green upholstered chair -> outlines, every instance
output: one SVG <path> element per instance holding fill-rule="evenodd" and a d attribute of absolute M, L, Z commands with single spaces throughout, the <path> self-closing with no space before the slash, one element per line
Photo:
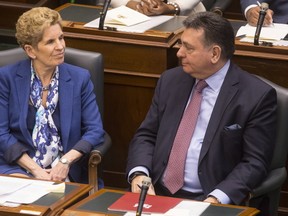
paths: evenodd
<path fill-rule="evenodd" d="M 278 216 L 277 212 L 282 184 L 285 182 L 287 174 L 286 165 L 288 145 L 288 89 L 278 85 L 262 77 L 257 76 L 261 79 L 276 89 L 277 95 L 277 102 L 278 106 L 277 115 L 277 133 L 275 147 L 273 155 L 273 158 L 269 173 L 266 179 L 256 188 L 252 191 L 250 195 L 250 199 L 247 201 L 247 205 L 258 208 L 261 211 L 260 215 Z"/>

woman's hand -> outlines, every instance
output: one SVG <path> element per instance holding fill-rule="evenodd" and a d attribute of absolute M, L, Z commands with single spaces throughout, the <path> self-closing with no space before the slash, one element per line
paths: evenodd
<path fill-rule="evenodd" d="M 56 165 L 49 170 L 50 174 L 51 180 L 56 181 L 65 181 L 67 177 L 69 172 L 70 166 L 69 164 L 64 164 L 59 161 Z"/>
<path fill-rule="evenodd" d="M 64 158 L 68 161 L 65 164 L 58 161 L 58 163 L 49 170 L 51 178 L 51 180 L 56 181 L 65 181 L 68 175 L 70 168 L 71 165 L 82 157 L 82 153 L 76 150 L 72 149 L 64 155 L 61 157 Z"/>
<path fill-rule="evenodd" d="M 51 177 L 49 173 L 49 169 L 43 169 L 40 167 L 39 167 L 40 169 L 36 171 L 36 170 L 31 173 L 35 178 L 45 180 L 51 180 Z"/>
<path fill-rule="evenodd" d="M 17 161 L 18 165 L 25 169 L 29 173 L 33 175 L 33 177 L 40 179 L 46 180 L 50 180 L 51 178 L 49 173 L 50 172 L 46 170 L 41 168 L 27 153 L 23 153 L 23 154 Z"/>

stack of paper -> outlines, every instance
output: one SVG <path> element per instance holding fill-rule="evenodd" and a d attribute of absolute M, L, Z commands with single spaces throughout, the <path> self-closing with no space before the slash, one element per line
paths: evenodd
<path fill-rule="evenodd" d="M 288 46 L 288 41 L 283 41 L 283 39 L 288 33 L 288 25 L 286 24 L 281 24 L 275 23 L 269 26 L 263 26 L 261 30 L 260 35 L 259 41 L 264 41 L 271 42 L 274 44 L 272 45 L 277 45 Z M 244 37 L 239 41 L 244 42 L 254 43 L 254 39 L 256 28 L 247 24 L 247 25 L 240 27 L 238 31 L 237 32 L 236 37 Z"/>
<path fill-rule="evenodd" d="M 110 25 L 116 26 L 114 25 L 130 26 L 144 22 L 149 20 L 151 18 L 149 17 L 125 6 L 120 6 L 120 7 L 109 10 L 108 10 L 104 24 L 105 23 L 106 25 Z"/>
<path fill-rule="evenodd" d="M 4 176 L 0 176 L 0 205 L 9 206 L 11 206 L 11 204 L 29 204 L 34 202 L 37 200 L 50 192 L 55 188 L 51 188 L 52 184 L 55 182 L 37 180 L 21 178 L 8 177 Z M 58 186 L 56 192 L 60 192 Z M 61 186 L 63 187 L 62 183 Z"/>
<path fill-rule="evenodd" d="M 142 33 L 149 29 L 150 29 L 163 23 L 173 18 L 173 16 L 164 16 L 166 15 L 155 16 L 149 17 L 125 6 L 120 6 L 120 7 L 112 9 L 107 11 L 107 13 L 104 24 L 104 27 L 111 27 L 116 30 L 119 31 L 129 32 Z M 96 19 L 84 25 L 84 27 L 94 28 L 98 28 L 99 26 L 99 18 Z"/>

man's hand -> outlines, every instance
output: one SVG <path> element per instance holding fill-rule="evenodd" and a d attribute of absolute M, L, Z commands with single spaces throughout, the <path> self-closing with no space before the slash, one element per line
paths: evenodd
<path fill-rule="evenodd" d="M 260 9 L 261 8 L 257 6 L 257 7 L 250 8 L 247 12 L 246 17 L 249 24 L 249 25 L 254 26 L 256 26 L 258 21 Z M 266 14 L 263 25 L 266 26 L 268 26 L 272 24 L 273 23 L 273 19 L 272 17 L 274 13 L 272 10 L 268 9 L 266 12 Z"/>
<path fill-rule="evenodd" d="M 132 180 L 131 185 L 131 191 L 135 193 L 140 193 L 141 191 L 142 190 L 138 187 L 141 186 L 142 186 L 142 182 L 144 177 L 146 177 L 145 175 L 141 175 L 136 177 Z M 155 195 L 155 191 L 153 185 L 151 184 L 147 193 L 150 195 Z"/>
<path fill-rule="evenodd" d="M 221 204 L 220 203 L 217 198 L 213 197 L 214 196 L 210 196 L 203 201 L 206 202 L 217 204 Z"/>

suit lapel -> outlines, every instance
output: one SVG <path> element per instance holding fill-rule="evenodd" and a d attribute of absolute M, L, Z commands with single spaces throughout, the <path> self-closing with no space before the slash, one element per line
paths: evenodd
<path fill-rule="evenodd" d="M 32 139 L 30 134 L 27 128 L 27 122 L 28 108 L 27 103 L 29 100 L 30 92 L 31 72 L 31 64 L 30 60 L 26 60 L 26 61 L 21 62 L 17 70 L 17 74 L 15 82 L 16 82 L 16 91 L 17 91 L 19 107 L 20 117 L 19 121 L 20 129 L 23 135 L 28 142 L 32 145 Z"/>
<path fill-rule="evenodd" d="M 72 113 L 73 99 L 74 95 L 73 94 L 73 85 L 71 81 L 71 77 L 67 69 L 67 67 L 62 64 L 62 65 L 59 66 L 59 96 L 60 114 L 61 134 L 63 149 L 66 145 L 67 146 L 69 135 L 72 117 Z M 64 151 L 66 150 L 65 148 Z"/>
<path fill-rule="evenodd" d="M 232 63 L 223 82 L 223 83 L 216 102 L 209 122 L 203 142 L 201 150 L 199 160 L 200 164 L 202 160 L 206 154 L 214 138 L 216 132 L 218 128 L 221 121 L 222 117 L 231 101 L 238 91 L 239 89 L 238 85 L 239 81 L 238 77 L 237 68 L 236 70 Z"/>

